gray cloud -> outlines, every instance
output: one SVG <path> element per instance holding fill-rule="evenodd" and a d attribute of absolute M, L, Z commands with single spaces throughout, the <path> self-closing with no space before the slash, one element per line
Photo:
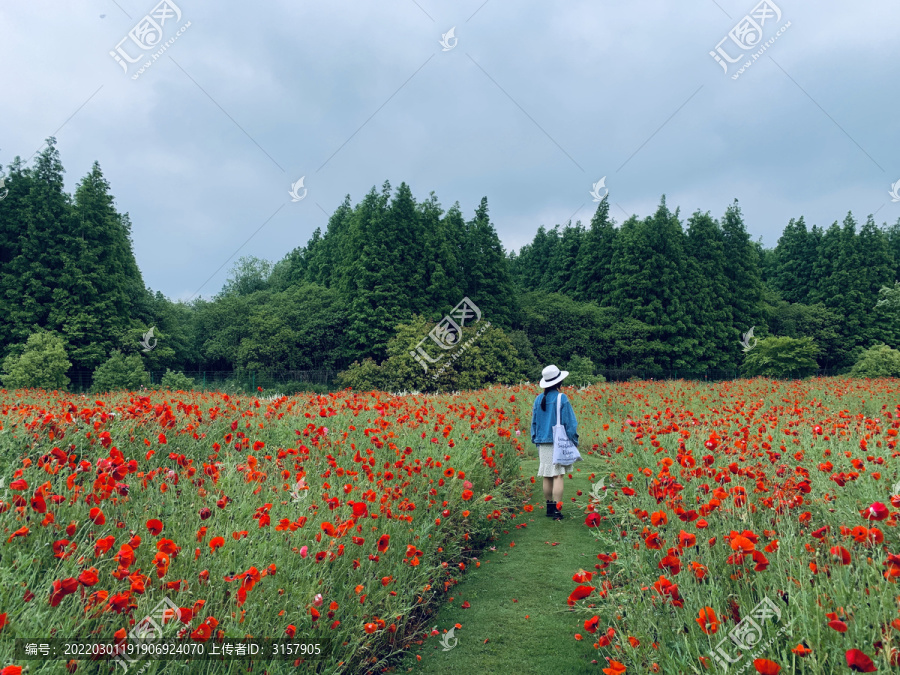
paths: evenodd
<path fill-rule="evenodd" d="M 771 247 L 791 216 L 826 226 L 852 210 L 859 220 L 876 211 L 878 223 L 900 219 L 900 203 L 892 203 L 887 190 L 900 176 L 895 75 L 900 52 L 895 36 L 900 7 L 884 0 L 866 4 L 777 2 L 790 28 L 736 81 L 725 75 L 708 53 L 756 3 L 735 0 L 685 4 L 651 0 L 642 3 L 573 1 L 568 3 L 399 0 L 377 3 L 337 2 L 204 3 L 176 0 L 183 19 L 165 26 L 165 40 L 187 21 L 192 24 L 137 81 L 126 76 L 108 53 L 156 3 L 133 0 L 65 3 L 15 1 L 0 6 L 2 77 L 0 161 L 29 157 L 55 129 L 70 191 L 96 158 L 110 181 L 119 209 L 131 213 L 136 256 L 149 286 L 174 298 L 189 298 L 268 218 L 272 219 L 237 253 L 276 260 L 308 239 L 349 192 L 355 203 L 375 184 L 408 182 L 420 200 L 434 190 L 446 208 L 458 200 L 468 217 L 487 194 L 493 220 L 508 250 L 530 242 L 538 226 L 592 217 L 591 184 L 606 175 L 616 221 L 652 213 L 662 193 L 686 217 L 697 208 L 719 217 L 734 197 L 740 200 L 751 235 Z M 222 287 L 230 262 L 201 289 L 208 296 Z M 303 175 L 308 197 L 294 204 L 287 191 Z M 438 40 L 454 25 L 458 44 L 444 52 Z"/>

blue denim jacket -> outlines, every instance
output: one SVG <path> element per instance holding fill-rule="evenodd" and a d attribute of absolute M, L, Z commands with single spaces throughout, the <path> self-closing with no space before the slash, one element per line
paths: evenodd
<path fill-rule="evenodd" d="M 552 427 L 556 425 L 556 401 L 560 393 L 557 389 L 547 393 L 546 402 L 546 410 L 541 410 L 540 403 L 543 392 L 536 398 L 533 408 L 532 425 L 532 442 L 536 444 L 553 443 L 553 434 Z M 560 419 L 565 428 L 568 438 L 578 446 L 577 422 L 572 405 L 563 393 L 564 397 L 561 404 Z"/>

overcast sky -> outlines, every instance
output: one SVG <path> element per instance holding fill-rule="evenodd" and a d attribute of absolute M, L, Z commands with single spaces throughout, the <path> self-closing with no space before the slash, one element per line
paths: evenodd
<path fill-rule="evenodd" d="M 606 177 L 596 194 L 609 193 L 615 220 L 652 214 L 663 193 L 684 220 L 698 208 L 720 218 L 733 199 L 739 199 L 751 237 L 773 247 L 789 218 L 805 215 L 807 223 L 826 227 L 852 211 L 860 222 L 873 212 L 879 225 L 900 219 L 900 203 L 888 193 L 900 179 L 899 3 L 882 0 L 867 3 L 733 0 L 569 0 L 563 3 L 528 0 L 273 0 L 268 2 L 115 0 L 3 0 L 0 14 L 0 163 L 30 158 L 51 134 L 57 137 L 69 192 L 98 160 L 121 210 L 132 218 L 135 254 L 147 285 L 176 300 L 218 292 L 234 260 L 248 254 L 274 261 L 309 239 L 348 194 L 355 205 L 373 185 L 408 183 L 418 201 L 435 191 L 445 210 L 458 200 L 467 219 L 486 195 L 492 219 L 507 250 L 530 243 L 538 227 L 580 220 L 587 225 L 596 207 L 591 186 Z"/>

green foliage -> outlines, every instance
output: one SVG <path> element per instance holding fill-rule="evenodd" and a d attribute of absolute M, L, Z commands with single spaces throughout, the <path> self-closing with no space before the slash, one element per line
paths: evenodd
<path fill-rule="evenodd" d="M 468 220 L 457 203 L 445 211 L 434 193 L 418 202 L 408 185 L 374 187 L 355 206 L 348 195 L 330 217 L 325 233 L 317 228 L 305 246 L 297 247 L 275 264 L 251 256 L 238 259 L 222 289 L 212 301 L 174 302 L 145 288 L 133 254 L 129 215 L 117 211 L 109 184 L 97 162 L 67 195 L 55 139 L 51 138 L 29 167 L 17 158 L 6 168 L 8 195 L 0 203 L 0 361 L 9 354 L 18 360 L 30 335 L 39 329 L 59 336 L 75 371 L 96 370 L 113 350 L 141 357 L 147 370 L 198 370 L 255 373 L 269 381 L 302 386 L 309 370 L 346 368 L 374 387 L 371 368 L 396 356 L 389 348 L 400 325 L 435 324 L 466 296 L 482 310 L 483 321 L 503 330 L 503 339 L 487 331 L 470 353 L 484 360 L 462 370 L 467 355 L 460 355 L 441 374 L 445 386 L 460 387 L 516 372 L 534 382 L 544 364 L 584 356 L 601 368 L 639 369 L 645 374 L 737 368 L 743 357 L 738 345 L 740 335 L 754 325 L 758 336 L 810 337 L 821 351 L 815 356 L 823 369 L 847 369 L 872 344 L 900 345 L 900 222 L 881 230 L 870 216 L 860 228 L 851 213 L 826 229 L 806 225 L 802 217 L 788 222 L 774 250 L 750 241 L 736 200 L 719 221 L 697 210 L 684 226 L 663 199 L 653 216 L 628 218 L 619 229 L 610 217 L 608 196 L 599 203 L 587 229 L 579 222 L 538 229 L 532 241 L 508 256 L 490 219 L 487 198 L 483 198 Z M 401 374 L 382 380 L 380 386 L 412 385 L 427 374 L 395 362 Z M 497 345 L 513 346 L 521 367 L 486 354 Z M 153 325 L 158 347 L 142 353 L 140 339 Z"/>
<path fill-rule="evenodd" d="M 900 282 L 896 281 L 892 287 L 886 286 L 882 286 L 879 290 L 879 295 L 882 297 L 877 301 L 876 306 L 881 307 L 889 311 L 894 315 L 896 319 L 900 320 Z"/>
<path fill-rule="evenodd" d="M 146 372 L 142 358 L 138 355 L 124 356 L 121 351 L 115 349 L 109 359 L 94 370 L 93 377 L 93 391 L 98 392 L 109 392 L 117 390 L 135 390 L 150 384 L 149 374 Z"/>
<path fill-rule="evenodd" d="M 182 372 L 178 372 L 167 369 L 161 380 L 161 388 L 176 391 L 180 390 L 185 391 L 189 391 L 193 389 L 195 385 L 195 379 L 188 377 Z"/>
<path fill-rule="evenodd" d="M 595 374 L 595 368 L 593 362 L 589 358 L 576 355 L 572 357 L 568 364 L 567 369 L 570 373 L 565 382 L 573 386 L 589 386 L 597 383 L 606 381 L 605 377 L 599 374 Z"/>
<path fill-rule="evenodd" d="M 49 138 L 45 149 L 36 156 L 33 168 L 23 168 L 17 163 L 11 173 L 11 193 L 0 204 L 0 314 L 5 318 L 0 325 L 0 350 L 6 351 L 8 345 L 23 341 L 36 327 L 56 333 L 65 341 L 68 356 L 77 369 L 91 369 L 102 362 L 130 321 L 146 313 L 148 296 L 133 254 L 128 215 L 116 212 L 110 187 L 97 163 L 78 184 L 73 197 L 63 191 L 63 169 L 54 139 Z"/>
<path fill-rule="evenodd" d="M 2 381 L 5 387 L 10 389 L 31 388 L 40 388 L 48 390 L 62 389 L 68 386 L 69 380 L 66 373 L 72 365 L 67 356 L 63 340 L 57 336 L 47 332 L 42 331 L 32 334 L 24 345 L 17 348 L 4 360 Z"/>
<path fill-rule="evenodd" d="M 246 334 L 242 336 L 235 355 L 237 367 L 243 370 L 251 370 L 265 373 L 292 370 L 330 369 L 340 365 L 343 355 L 343 337 L 348 325 L 348 313 L 337 292 L 312 283 L 304 283 L 281 292 L 271 293 L 263 304 L 250 307 Z"/>
<path fill-rule="evenodd" d="M 771 336 L 759 340 L 756 346 L 746 354 L 743 365 L 743 371 L 750 377 L 758 376 L 775 378 L 788 377 L 805 377 L 813 374 L 819 369 L 815 359 L 819 349 L 810 337 L 796 338 Z"/>
<path fill-rule="evenodd" d="M 599 307 L 592 302 L 580 303 L 564 295 L 533 292 L 520 297 L 521 313 L 521 328 L 529 339 L 541 368 L 549 363 L 566 363 L 576 354 L 583 355 L 602 367 L 617 368 L 643 368 L 652 365 L 651 355 L 654 348 L 651 327 L 636 319 L 621 317 L 615 309 L 608 307 Z"/>
<path fill-rule="evenodd" d="M 339 373 L 336 377 L 336 384 L 342 388 L 351 388 L 357 391 L 385 390 L 384 378 L 382 371 L 378 364 L 371 358 L 365 358 L 362 363 L 354 361 L 348 369 Z"/>
<path fill-rule="evenodd" d="M 821 303 L 810 305 L 798 303 L 788 303 L 782 300 L 774 300 L 775 304 L 765 304 L 769 333 L 794 338 L 810 337 L 820 349 L 817 360 L 822 368 L 833 368 L 846 362 L 849 356 L 846 341 L 842 339 L 838 331 L 841 317 Z M 756 336 L 762 338 L 767 336 L 767 331 L 760 331 Z"/>
<path fill-rule="evenodd" d="M 269 261 L 252 256 L 245 256 L 238 259 L 232 267 L 228 278 L 219 295 L 219 297 L 248 295 L 268 288 L 273 266 Z"/>
<path fill-rule="evenodd" d="M 864 351 L 854 365 L 851 371 L 851 376 L 861 378 L 900 377 L 900 351 L 891 348 L 884 344 L 877 344 Z"/>
<path fill-rule="evenodd" d="M 443 351 L 427 336 L 433 325 L 421 315 L 417 315 L 408 323 L 399 325 L 387 347 L 388 357 L 379 366 L 371 359 L 355 364 L 337 376 L 337 384 L 363 390 L 376 389 L 395 391 L 459 391 L 483 388 L 491 384 L 514 384 L 526 379 L 525 365 L 509 338 L 502 330 L 486 321 L 463 327 L 462 336 L 454 347 Z M 427 354 L 424 358 L 416 348 L 420 346 Z M 411 352 L 420 355 L 421 362 L 416 360 Z"/>
<path fill-rule="evenodd" d="M 542 370 L 543 366 L 536 356 L 532 345 L 527 333 L 521 330 L 515 330 L 508 334 L 510 342 L 516 350 L 524 365 L 525 380 L 536 382 L 540 380 Z"/>

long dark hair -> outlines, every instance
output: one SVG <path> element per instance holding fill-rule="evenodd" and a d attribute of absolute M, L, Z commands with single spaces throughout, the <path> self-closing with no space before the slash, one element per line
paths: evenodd
<path fill-rule="evenodd" d="M 540 406 L 542 411 L 546 411 L 546 396 L 549 391 L 558 390 L 560 389 L 562 382 L 560 381 L 551 386 L 544 389 L 542 397 Z"/>

